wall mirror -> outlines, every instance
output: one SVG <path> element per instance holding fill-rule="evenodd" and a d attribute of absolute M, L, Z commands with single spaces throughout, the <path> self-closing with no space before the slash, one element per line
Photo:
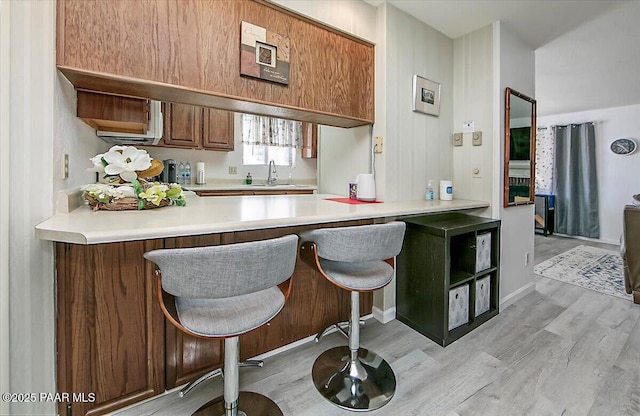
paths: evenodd
<path fill-rule="evenodd" d="M 506 88 L 505 104 L 504 189 L 504 207 L 534 203 L 535 171 L 536 107 L 536 100 L 529 97 L 510 88 Z"/>

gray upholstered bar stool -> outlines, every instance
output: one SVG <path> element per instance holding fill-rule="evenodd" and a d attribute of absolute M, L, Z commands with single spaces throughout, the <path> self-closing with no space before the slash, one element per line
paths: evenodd
<path fill-rule="evenodd" d="M 283 307 L 290 288 L 290 279 L 293 273 L 297 254 L 297 236 L 290 235 L 268 240 L 199 248 L 163 249 L 147 252 L 143 257 L 159 265 L 158 278 L 160 304 L 163 312 L 170 322 L 183 332 L 196 337 L 214 339 L 224 339 L 224 395 L 214 399 L 200 408 L 195 414 L 205 414 L 231 416 L 282 416 L 280 409 L 271 399 L 257 393 L 239 391 L 239 336 L 263 325 L 276 316 Z M 198 383 L 221 373 L 217 370 L 200 378 L 183 390 L 185 394 Z"/>
<path fill-rule="evenodd" d="M 394 373 L 388 363 L 373 352 L 359 346 L 360 319 L 359 293 L 377 290 L 387 285 L 393 278 L 393 267 L 384 260 L 397 256 L 401 251 L 406 225 L 402 222 L 390 222 L 384 224 L 318 229 L 301 233 L 301 258 L 308 264 L 315 268 L 328 280 L 339 287 L 351 291 L 351 310 L 349 322 L 334 324 L 319 334 L 316 341 L 331 328 L 335 328 L 348 337 L 350 346 L 336 347 L 325 351 L 313 362 L 312 379 L 319 393 L 339 407 L 357 411 L 373 410 L 381 407 L 390 401 L 395 391 L 396 382 Z M 348 324 L 348 335 L 341 327 Z"/>

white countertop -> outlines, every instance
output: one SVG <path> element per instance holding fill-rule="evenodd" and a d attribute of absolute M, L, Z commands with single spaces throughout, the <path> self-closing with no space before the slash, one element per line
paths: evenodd
<path fill-rule="evenodd" d="M 80 207 L 66 214 L 58 214 L 36 226 L 35 234 L 38 239 L 80 244 L 95 244 L 238 231 L 374 218 L 383 218 L 487 207 L 488 202 L 456 199 L 449 201 L 426 201 L 422 200 L 361 204 L 354 205 L 326 200 L 334 195 L 298 195 L 199 197 L 188 192 L 186 207 L 173 206 L 141 211 L 93 211 L 87 206 Z"/>

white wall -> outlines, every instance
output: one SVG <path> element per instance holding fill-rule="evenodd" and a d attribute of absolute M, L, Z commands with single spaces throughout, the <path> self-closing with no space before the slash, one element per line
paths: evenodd
<path fill-rule="evenodd" d="M 609 146 L 613 140 L 623 137 L 633 137 L 640 143 L 640 104 L 631 106 L 619 107 L 539 117 L 538 122 L 539 126 L 562 125 L 595 121 L 597 178 L 599 195 L 600 240 L 612 244 L 619 244 L 619 239 L 622 232 L 622 213 L 624 205 L 631 203 L 631 196 L 640 193 L 640 151 L 624 156 L 617 155 L 610 151 Z"/>
<path fill-rule="evenodd" d="M 10 65 L 10 103 L 9 176 L 2 184 L 8 185 L 11 196 L 9 234 L 11 244 L 9 248 L 10 306 L 10 386 L 8 392 L 55 392 L 54 351 L 54 307 L 53 256 L 52 243 L 38 240 L 34 235 L 34 226 L 53 214 L 53 202 L 52 156 L 54 149 L 54 115 L 55 55 L 54 51 L 55 33 L 55 2 L 23 1 L 11 2 L 9 22 L 3 17 L 3 42 L 6 42 L 5 24 L 9 23 Z M 55 411 L 53 403 L 12 404 L 10 414 L 51 414 Z"/>
<path fill-rule="evenodd" d="M 10 285 L 9 262 L 9 220 L 10 196 L 9 192 L 0 192 L 0 392 L 10 391 L 10 348 L 9 293 Z M 10 167 L 10 93 L 10 15 L 11 2 L 4 0 L 0 0 L 0 150 L 0 177 L 9 177 Z M 9 403 L 0 400 L 0 414 L 8 416 L 10 409 Z"/>
<path fill-rule="evenodd" d="M 476 131 L 483 132 L 482 146 L 473 146 L 471 133 L 463 133 L 463 146 L 453 148 L 453 166 L 454 198 L 491 201 L 494 187 L 493 172 L 500 167 L 494 165 L 494 149 L 499 149 L 500 139 L 494 128 L 494 111 L 495 89 L 493 77 L 494 73 L 493 32 L 492 26 L 491 25 L 454 40 L 454 89 L 453 132 L 462 132 L 462 123 L 473 120 Z M 474 169 L 479 169 L 479 175 L 472 175 Z M 483 215 L 492 216 L 489 209 Z"/>
<path fill-rule="evenodd" d="M 385 61 L 386 115 L 385 141 L 384 152 L 381 156 L 384 161 L 384 197 L 385 201 L 423 199 L 427 181 L 432 178 L 437 187 L 438 180 L 451 180 L 453 176 L 451 134 L 453 107 L 453 41 L 448 37 L 393 6 L 387 4 L 380 7 L 386 8 L 386 41 L 384 57 Z M 441 105 L 439 117 L 412 111 L 413 101 L 412 81 L 414 74 L 441 83 Z"/>
<path fill-rule="evenodd" d="M 55 74 L 55 88 L 54 93 L 55 107 L 55 129 L 52 174 L 54 196 L 58 191 L 75 188 L 95 181 L 95 174 L 87 171 L 92 165 L 89 159 L 94 156 L 107 150 L 110 146 L 96 136 L 94 129 L 89 126 L 76 116 L 76 91 L 70 82 L 60 73 L 56 69 Z M 64 180 L 62 176 L 64 154 L 69 155 L 69 177 Z"/>
<path fill-rule="evenodd" d="M 499 139 L 500 147 L 496 147 L 494 154 L 495 165 L 500 167 L 498 171 L 501 179 L 494 179 L 500 186 L 494 188 L 492 202 L 495 207 L 499 207 L 499 217 L 502 221 L 500 300 L 503 306 L 507 305 L 528 292 L 534 290 L 533 274 L 534 238 L 534 205 L 515 206 L 503 208 L 502 195 L 504 160 L 504 121 L 505 91 L 506 87 L 510 87 L 526 95 L 535 98 L 535 52 L 520 41 L 503 25 L 496 21 L 493 28 L 496 48 L 494 57 L 499 78 L 499 87 L 494 93 L 500 95 L 494 99 L 501 104 L 494 118 L 498 125 L 493 128 L 499 132 Z M 525 256 L 528 252 L 530 262 L 525 266 Z"/>

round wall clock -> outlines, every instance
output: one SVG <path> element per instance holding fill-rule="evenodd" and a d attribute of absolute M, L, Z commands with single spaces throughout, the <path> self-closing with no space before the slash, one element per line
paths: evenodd
<path fill-rule="evenodd" d="M 633 153 L 637 149 L 637 145 L 636 141 L 632 138 L 621 138 L 613 141 L 610 146 L 611 151 L 616 154 L 623 155 L 628 155 Z"/>

